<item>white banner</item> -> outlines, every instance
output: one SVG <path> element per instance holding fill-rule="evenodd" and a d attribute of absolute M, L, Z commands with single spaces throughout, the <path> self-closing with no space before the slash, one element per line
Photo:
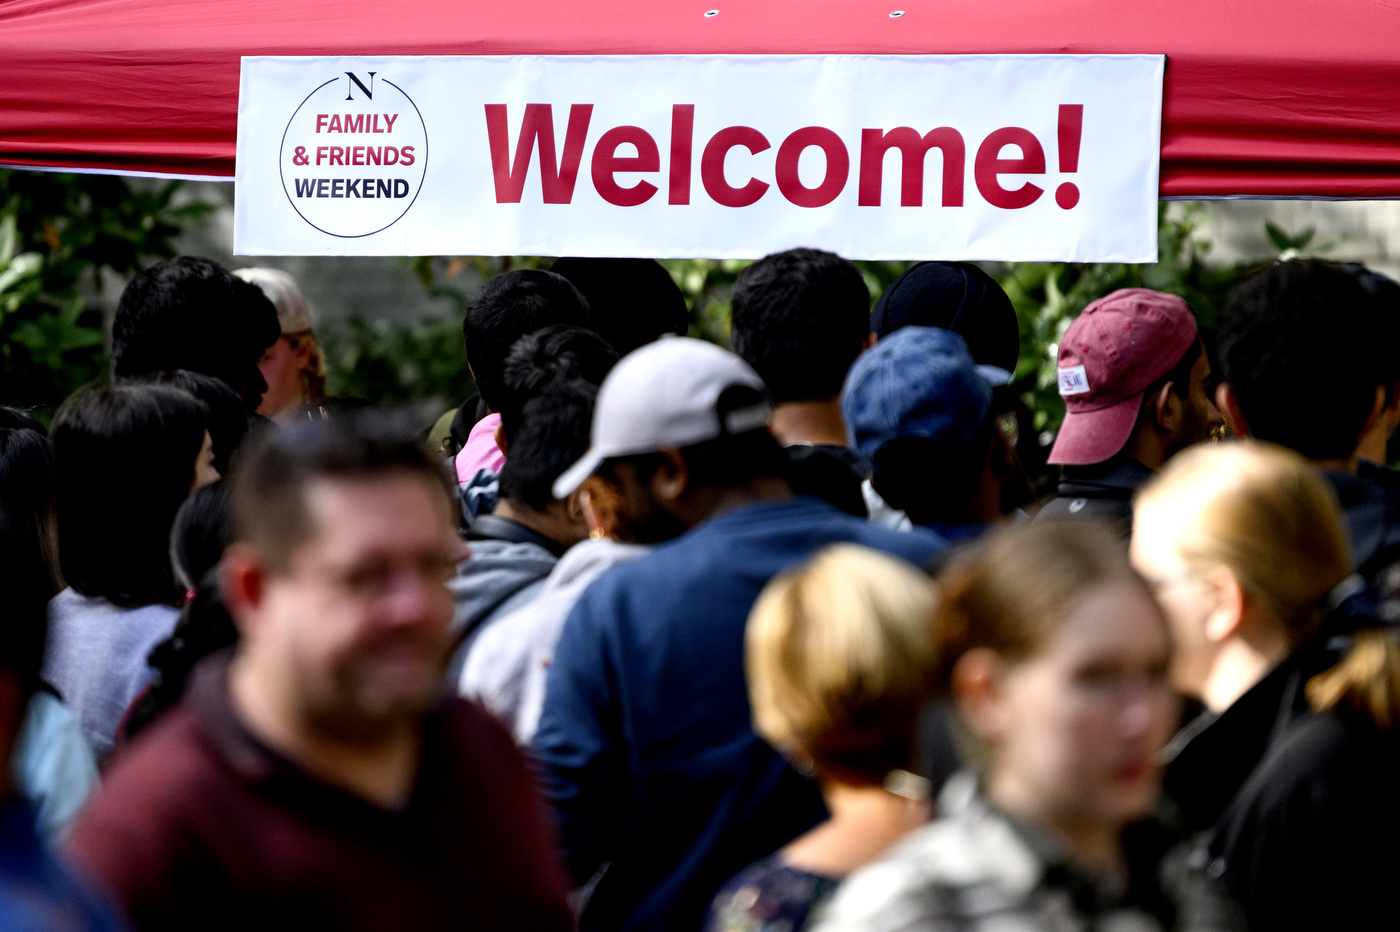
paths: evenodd
<path fill-rule="evenodd" d="M 1163 56 L 681 56 L 244 57 L 238 118 L 235 252 L 241 255 L 552 255 L 747 258 L 799 245 L 827 248 L 851 258 L 1155 262 Z"/>

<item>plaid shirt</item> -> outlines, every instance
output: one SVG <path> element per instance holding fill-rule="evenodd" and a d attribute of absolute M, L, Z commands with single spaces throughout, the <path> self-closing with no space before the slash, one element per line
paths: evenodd
<path fill-rule="evenodd" d="M 1221 932 L 1244 929 L 1237 908 L 1220 894 L 1214 882 L 1188 866 L 1191 861 L 1184 848 L 1157 862 L 1160 884 L 1143 897 L 1143 891 L 1098 881 L 1070 863 L 1062 846 L 1009 818 L 985 800 L 973 775 L 963 771 L 949 780 L 939 798 L 939 819 L 909 836 L 875 862 L 854 873 L 836 893 L 813 932 L 1098 932 L 1161 932 L 1166 929 Z"/>

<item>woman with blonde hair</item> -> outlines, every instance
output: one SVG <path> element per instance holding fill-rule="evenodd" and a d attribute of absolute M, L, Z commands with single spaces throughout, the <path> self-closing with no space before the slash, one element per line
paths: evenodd
<path fill-rule="evenodd" d="M 928 781 L 910 772 L 917 721 L 931 694 L 936 658 L 931 624 L 935 601 L 933 582 L 907 563 L 855 545 L 837 545 L 770 582 L 754 606 L 746 630 L 746 668 L 756 731 L 820 785 L 831 818 L 739 874 L 717 896 L 706 927 L 711 932 L 799 932 L 844 877 L 931 817 Z"/>
<path fill-rule="evenodd" d="M 1176 720 L 1176 700 L 1166 679 L 1171 647 L 1165 621 L 1147 588 L 1129 565 L 1116 533 L 1088 522 L 1047 522 L 994 531 L 950 565 L 939 577 L 939 603 L 935 618 L 942 687 L 951 691 L 975 770 L 952 776 L 938 797 L 936 821 L 912 833 L 877 861 L 851 876 L 832 900 L 818 932 L 885 932 L 889 930 L 1054 932 L 1071 929 L 1228 929 L 1238 927 L 1203 877 L 1177 882 L 1180 872 L 1165 869 L 1176 838 L 1148 818 L 1160 785 L 1157 758 Z"/>
<path fill-rule="evenodd" d="M 299 285 L 289 273 L 275 268 L 254 267 L 235 270 L 234 275 L 260 287 L 276 308 L 281 330 L 280 338 L 268 348 L 259 362 L 259 368 L 268 386 L 257 412 L 280 422 L 288 421 L 302 406 L 325 398 L 326 373 L 322 351 L 313 330 L 309 309 Z"/>
<path fill-rule="evenodd" d="M 1187 828 L 1210 831 L 1206 871 L 1222 877 L 1244 906 L 1251 927 L 1263 929 L 1364 928 L 1392 909 L 1390 885 L 1400 872 L 1400 804 L 1395 787 L 1400 784 L 1400 650 L 1392 633 L 1373 617 L 1354 569 L 1343 517 L 1331 488 L 1313 466 L 1291 450 L 1249 440 L 1185 451 L 1138 494 L 1131 551 L 1133 562 L 1156 589 L 1178 646 L 1171 676 L 1179 690 L 1201 701 L 1206 710 L 1173 740 L 1165 790 Z"/>

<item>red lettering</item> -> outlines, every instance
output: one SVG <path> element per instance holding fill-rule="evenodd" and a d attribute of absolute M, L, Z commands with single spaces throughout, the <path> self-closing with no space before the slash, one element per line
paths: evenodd
<path fill-rule="evenodd" d="M 775 180 L 780 191 L 788 200 L 799 207 L 814 208 L 824 206 L 834 200 L 844 188 L 849 175 L 849 155 L 840 137 L 833 131 L 823 127 L 811 126 L 796 130 L 786 138 L 779 148 L 775 165 Z M 802 151 L 813 146 L 821 148 L 825 154 L 826 164 L 824 178 L 816 188 L 808 188 L 803 185 L 799 176 L 798 167 Z"/>
<path fill-rule="evenodd" d="M 344 149 L 339 146 L 330 146 L 329 160 L 328 164 L 333 165 L 341 165 L 345 164 L 344 159 Z"/>
<path fill-rule="evenodd" d="M 320 165 L 324 156 L 327 154 L 327 146 L 318 146 L 316 152 L 316 165 Z"/>
<path fill-rule="evenodd" d="M 940 150 L 943 168 L 941 206 L 962 207 L 965 166 L 965 145 L 961 134 L 949 127 L 936 128 L 921 137 L 911 127 L 898 127 L 886 133 L 879 129 L 863 129 L 862 136 L 858 204 L 862 206 L 881 206 L 884 155 L 892 148 L 898 149 L 901 157 L 901 206 L 922 206 L 926 155 L 932 147 Z"/>
<path fill-rule="evenodd" d="M 486 104 L 485 112 L 495 185 L 497 203 L 517 203 L 521 201 L 532 155 L 538 140 L 541 183 L 544 203 L 570 203 L 593 108 L 593 104 L 573 104 L 570 109 L 562 162 L 556 160 L 552 106 L 548 104 L 526 104 L 513 161 L 511 157 L 506 104 Z"/>
<path fill-rule="evenodd" d="M 382 164 L 382 148 L 377 146 L 366 147 L 367 164 L 377 165 Z"/>
<path fill-rule="evenodd" d="M 341 133 L 342 131 L 341 123 L 339 114 L 331 115 L 330 123 L 326 131 L 328 133 Z"/>
<path fill-rule="evenodd" d="M 414 146 L 404 146 L 400 151 L 400 164 L 407 166 L 413 164 L 415 160 L 414 151 Z"/>
<path fill-rule="evenodd" d="M 1005 209 L 1018 209 L 1030 205 L 1043 193 L 1043 189 L 1028 182 L 1012 191 L 1001 186 L 998 176 L 1002 174 L 1044 174 L 1046 169 L 1044 152 L 1037 138 L 1028 130 L 1018 127 L 1006 127 L 991 132 L 979 147 L 974 163 L 974 178 L 979 191 L 984 199 L 993 206 Z M 1005 145 L 1017 145 L 1023 156 L 1015 159 L 1003 159 L 999 155 Z"/>
<path fill-rule="evenodd" d="M 670 154 L 669 189 L 668 204 L 683 205 L 690 204 L 691 168 L 693 141 L 694 105 L 679 105 L 673 105 Z"/>
<path fill-rule="evenodd" d="M 400 152 L 396 147 L 388 146 L 384 146 L 384 165 L 391 165 L 399 163 Z"/>
<path fill-rule="evenodd" d="M 345 114 L 343 123 L 344 133 L 362 133 L 364 130 L 364 114 Z"/>
<path fill-rule="evenodd" d="M 350 149 L 351 155 L 350 164 L 354 166 L 361 166 L 366 164 L 365 159 L 365 147 L 361 146 L 357 146 Z"/>
<path fill-rule="evenodd" d="M 385 132 L 392 133 L 394 123 L 398 117 L 398 114 L 390 115 L 385 113 L 385 117 L 387 128 Z"/>
<path fill-rule="evenodd" d="M 322 128 L 328 120 L 328 114 L 317 114 L 316 131 L 318 134 L 322 132 Z"/>
<path fill-rule="evenodd" d="M 379 126 L 379 114 L 373 114 L 372 127 L 371 133 L 383 133 L 384 131 Z"/>
<path fill-rule="evenodd" d="M 618 172 L 654 172 L 660 169 L 659 150 L 653 138 L 643 128 L 628 125 L 613 128 L 604 133 L 595 146 L 591 167 L 593 184 L 601 197 L 609 203 L 625 207 L 638 206 L 652 197 L 659 189 L 653 184 L 642 180 L 629 188 L 618 185 L 613 175 Z M 619 147 L 630 143 L 636 147 L 636 157 L 617 157 L 616 152 Z"/>
<path fill-rule="evenodd" d="M 741 146 L 756 154 L 771 148 L 770 143 L 757 129 L 745 126 L 731 126 L 717 132 L 707 144 L 702 155 L 701 175 L 703 185 L 709 195 L 715 202 L 728 207 L 745 207 L 757 202 L 770 186 L 766 183 L 753 178 L 741 188 L 735 188 L 728 184 L 724 171 L 726 156 L 730 149 Z"/>

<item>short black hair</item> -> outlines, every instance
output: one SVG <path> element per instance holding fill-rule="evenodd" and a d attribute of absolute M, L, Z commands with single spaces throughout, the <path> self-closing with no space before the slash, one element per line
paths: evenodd
<path fill-rule="evenodd" d="M 1390 387 L 1395 369 L 1387 355 L 1395 352 L 1393 341 L 1384 338 L 1394 329 L 1394 317 L 1400 310 L 1381 292 L 1367 288 L 1357 271 L 1318 259 L 1281 261 L 1253 276 L 1235 289 L 1222 313 L 1218 340 L 1224 380 L 1230 384 L 1253 436 L 1292 448 L 1310 459 L 1349 459 L 1373 410 L 1376 386 Z"/>
<path fill-rule="evenodd" d="M 316 480 L 370 478 L 405 472 L 420 476 L 442 491 L 445 506 L 455 512 L 457 497 L 442 464 L 416 439 L 416 430 L 405 418 L 373 407 L 333 412 L 320 419 L 299 420 L 279 429 L 260 432 L 251 440 L 231 476 L 229 493 L 233 540 L 253 544 L 276 569 L 286 569 L 295 548 L 315 533 L 305 496 L 307 488 Z"/>
<path fill-rule="evenodd" d="M 536 270 L 514 270 L 492 278 L 472 303 L 463 321 L 463 332 L 468 360 L 481 397 L 493 411 L 499 411 L 502 402 L 501 381 L 506 358 L 517 339 L 550 325 L 564 324 L 588 328 L 591 324 L 591 314 L 586 299 L 570 281 L 555 273 Z"/>
<path fill-rule="evenodd" d="M 507 355 L 503 369 L 499 412 L 508 447 L 513 447 L 522 419 L 524 406 L 552 386 L 578 380 L 597 388 L 618 360 L 619 353 L 598 334 L 578 326 L 553 325 L 520 338 Z M 512 448 L 507 455 L 515 454 Z"/>
<path fill-rule="evenodd" d="M 882 445 L 874 454 L 871 484 L 885 502 L 906 513 L 912 523 L 920 526 L 935 523 L 964 523 L 969 520 L 967 512 L 980 479 L 995 427 L 994 416 L 989 416 L 967 444 L 955 450 L 946 450 L 933 438 L 914 436 L 897 437 Z"/>
<path fill-rule="evenodd" d="M 667 270 L 654 259 L 634 258 L 587 258 L 565 257 L 557 260 L 550 269 L 572 282 L 587 300 L 593 319 L 593 328 L 623 356 L 667 333 L 683 335 L 687 332 L 689 317 L 684 295 Z"/>
<path fill-rule="evenodd" d="M 732 308 L 732 347 L 753 368 L 769 387 L 775 403 L 829 399 L 839 395 L 849 368 L 861 352 L 870 331 L 870 293 L 861 272 L 853 263 L 831 252 L 800 247 L 769 255 L 743 270 L 735 285 Z"/>
<path fill-rule="evenodd" d="M 0 408 L 0 590 L 5 593 L 4 621 L 0 625 L 0 667 L 11 671 L 27 693 L 37 689 L 47 628 L 46 605 L 60 587 L 54 532 L 54 462 L 51 447 L 41 424 L 30 413 L 11 408 Z"/>
<path fill-rule="evenodd" d="M 499 493 L 502 499 L 521 501 L 536 511 L 542 511 L 555 500 L 552 490 L 555 479 L 586 454 L 589 444 L 591 420 L 597 389 L 581 379 L 552 385 L 524 405 L 519 429 L 509 445 L 508 455 L 499 477 Z"/>
<path fill-rule="evenodd" d="M 229 474 L 233 457 L 249 432 L 249 416 L 240 397 L 221 379 L 184 369 L 154 374 L 149 380 L 162 384 L 171 385 L 189 392 L 205 404 L 209 416 L 208 429 L 212 443 L 215 469 L 224 477 Z"/>
<path fill-rule="evenodd" d="M 259 287 L 238 278 L 216 263 L 205 258 L 184 256 L 157 264 L 133 277 L 121 293 L 112 331 L 112 374 L 113 378 L 147 375 L 162 371 L 185 369 L 219 378 L 241 394 L 250 409 L 255 408 L 265 386 L 255 364 L 281 334 L 275 307 Z"/>
<path fill-rule="evenodd" d="M 69 585 L 82 595 L 103 598 L 124 608 L 159 603 L 178 604 L 179 594 L 169 562 L 169 534 L 176 513 L 193 483 L 196 461 L 208 425 L 205 405 L 187 392 L 166 385 L 121 383 L 82 389 L 64 402 L 55 416 L 52 433 L 56 467 L 56 497 L 61 569 Z"/>

